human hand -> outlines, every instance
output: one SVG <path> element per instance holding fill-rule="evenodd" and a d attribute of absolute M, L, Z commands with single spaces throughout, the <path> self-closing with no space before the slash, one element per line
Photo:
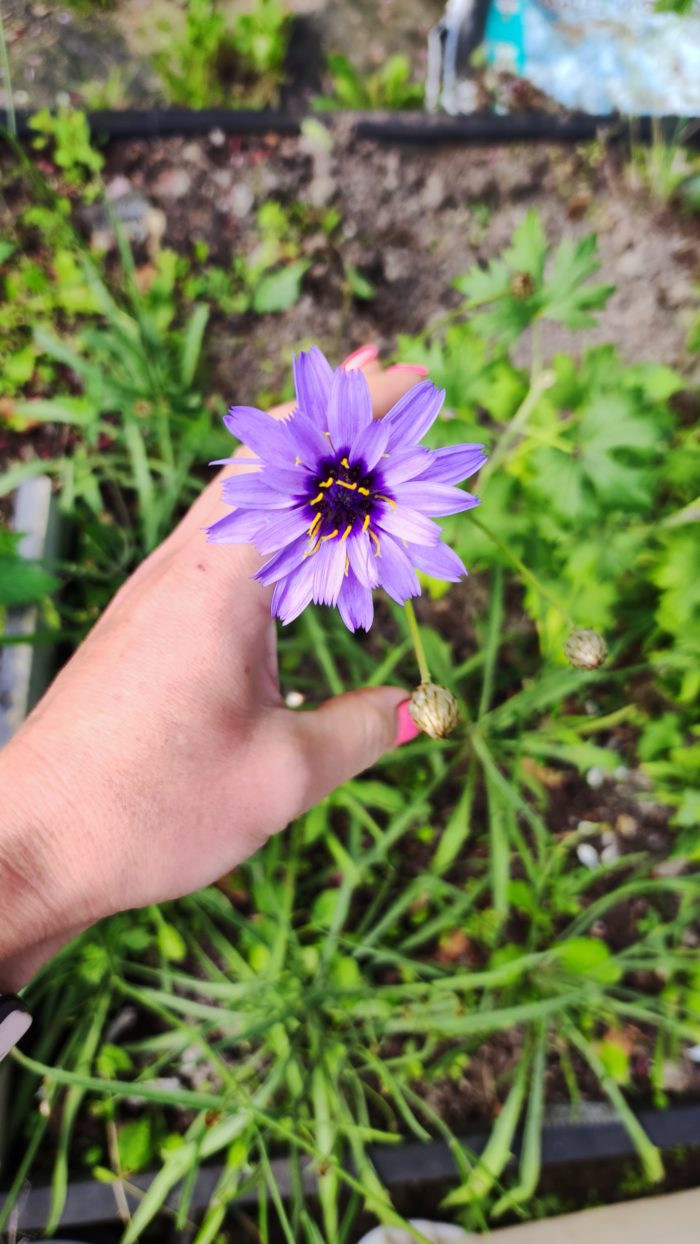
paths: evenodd
<path fill-rule="evenodd" d="M 311 713 L 287 710 L 279 690 L 274 623 L 270 616 L 270 593 L 251 578 L 261 560 L 250 546 L 222 547 L 206 543 L 203 529 L 228 510 L 220 501 L 220 478 L 211 483 L 169 538 L 150 556 L 123 587 L 12 742 L 0 753 L 0 790 L 7 792 L 0 815 L 0 888 L 5 908 L 0 944 L 0 989 L 19 987 L 71 934 L 113 911 L 169 900 L 208 884 L 243 861 L 277 831 L 393 746 L 417 733 L 404 709 L 405 691 L 381 686 L 336 697 Z M 420 377 L 408 368 L 382 372 L 371 357 L 364 367 L 372 395 L 375 417 L 381 417 Z M 289 412 L 291 405 L 270 412 L 274 418 Z"/>

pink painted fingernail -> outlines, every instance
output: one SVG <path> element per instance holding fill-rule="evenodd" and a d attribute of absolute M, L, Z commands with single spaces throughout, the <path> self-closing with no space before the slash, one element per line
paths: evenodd
<path fill-rule="evenodd" d="M 397 717 L 397 731 L 393 746 L 397 747 L 410 741 L 416 738 L 420 731 L 411 717 L 409 711 L 409 700 L 405 700 L 399 704 L 396 711 Z"/>
<path fill-rule="evenodd" d="M 353 351 L 340 365 L 341 369 L 348 371 L 356 370 L 361 368 L 378 357 L 378 348 L 373 344 L 366 344 Z"/>
<path fill-rule="evenodd" d="M 401 363 L 390 366 L 386 371 L 393 372 L 408 372 L 423 377 L 428 375 L 428 369 L 420 365 L 407 364 Z"/>

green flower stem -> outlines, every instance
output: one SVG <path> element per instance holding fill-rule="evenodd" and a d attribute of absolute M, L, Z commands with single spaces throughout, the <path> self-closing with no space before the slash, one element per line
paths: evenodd
<path fill-rule="evenodd" d="M 491 529 L 481 518 L 476 511 L 472 511 L 470 518 L 509 560 L 527 582 L 555 609 L 564 617 L 570 626 L 574 628 L 576 624 L 567 610 L 529 569 Z"/>
<path fill-rule="evenodd" d="M 524 399 L 498 441 L 493 453 L 480 473 L 479 482 L 482 489 L 486 481 L 503 459 L 514 440 L 524 432 L 527 422 L 534 410 L 543 392 L 552 386 L 555 378 L 550 370 L 544 370 L 534 376 Z"/>
<path fill-rule="evenodd" d="M 432 681 L 414 609 L 410 600 L 407 600 L 404 606 L 409 631 L 414 648 L 420 673 L 421 682 L 428 683 Z"/>

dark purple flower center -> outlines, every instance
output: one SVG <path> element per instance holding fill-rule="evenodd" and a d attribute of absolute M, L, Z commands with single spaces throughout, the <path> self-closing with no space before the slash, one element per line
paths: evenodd
<path fill-rule="evenodd" d="M 310 517 L 309 534 L 317 548 L 322 540 L 340 539 L 345 541 L 351 534 L 366 531 L 378 546 L 378 540 L 370 525 L 378 503 L 395 504 L 394 499 L 385 492 L 381 471 L 367 469 L 362 460 L 350 464 L 347 455 L 339 459 L 330 457 L 321 461 L 308 502 Z"/>

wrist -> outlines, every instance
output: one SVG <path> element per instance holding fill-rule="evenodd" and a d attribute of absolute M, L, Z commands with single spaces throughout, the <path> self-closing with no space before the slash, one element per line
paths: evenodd
<path fill-rule="evenodd" d="M 0 993 L 20 988 L 49 957 L 80 927 L 85 927 L 102 913 L 92 911 L 89 879 L 91 854 L 81 837 L 68 796 L 47 765 L 21 734 L 0 752 L 0 789 L 3 793 L 0 808 L 0 901 L 3 910 L 0 925 Z"/>

